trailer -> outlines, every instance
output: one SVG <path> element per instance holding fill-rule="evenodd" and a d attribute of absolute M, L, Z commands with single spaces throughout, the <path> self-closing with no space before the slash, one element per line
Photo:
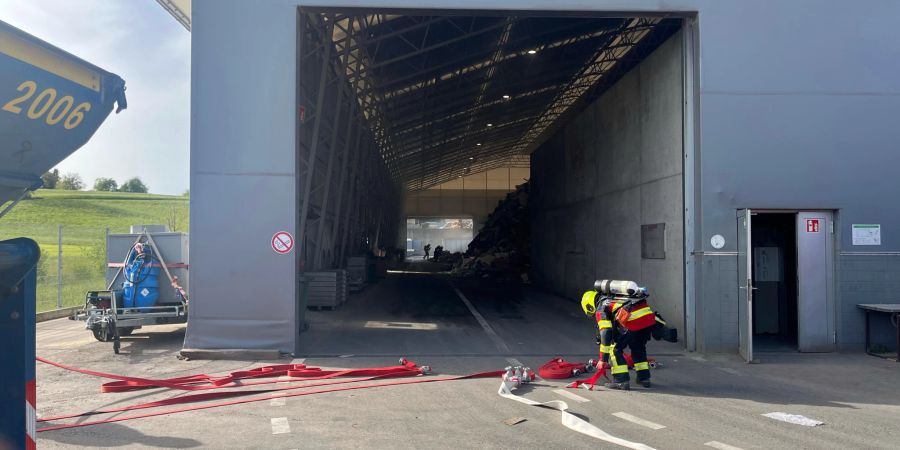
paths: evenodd
<path fill-rule="evenodd" d="M 188 299 L 187 290 L 189 278 L 187 259 L 188 237 L 187 233 L 171 232 L 163 226 L 132 226 L 132 234 L 111 234 L 107 236 L 107 285 L 104 290 L 87 291 L 83 308 L 74 314 L 70 319 L 85 321 L 85 326 L 99 342 L 113 342 L 113 350 L 118 355 L 120 348 L 120 337 L 131 335 L 134 330 L 147 326 L 186 323 L 188 318 Z M 150 284 L 134 278 L 134 270 L 146 274 L 162 271 L 165 277 Z M 151 288 L 153 301 L 141 303 L 133 300 L 129 303 L 129 295 L 140 298 L 142 290 L 145 296 L 151 296 Z M 132 257 L 137 247 L 144 248 L 149 256 L 139 261 Z"/>

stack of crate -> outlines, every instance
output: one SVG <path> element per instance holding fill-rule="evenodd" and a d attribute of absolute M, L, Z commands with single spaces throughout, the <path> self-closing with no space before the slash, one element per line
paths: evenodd
<path fill-rule="evenodd" d="M 349 257 L 347 260 L 347 267 L 349 287 L 352 292 L 357 292 L 363 289 L 368 279 L 368 263 L 366 257 L 358 256 L 360 257 Z"/>
<path fill-rule="evenodd" d="M 309 272 L 304 274 L 307 283 L 305 292 L 306 296 L 307 306 L 312 309 L 333 309 L 347 300 L 348 294 L 348 281 L 347 270 L 329 270 L 331 271 Z"/>

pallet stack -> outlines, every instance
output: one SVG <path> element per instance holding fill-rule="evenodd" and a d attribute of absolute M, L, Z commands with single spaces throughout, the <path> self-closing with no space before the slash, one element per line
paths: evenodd
<path fill-rule="evenodd" d="M 347 260 L 347 268 L 349 288 L 351 292 L 357 292 L 362 290 L 365 286 L 368 280 L 368 265 L 367 258 L 363 257 L 349 257 Z"/>
<path fill-rule="evenodd" d="M 307 284 L 305 293 L 308 308 L 316 310 L 320 310 L 324 309 L 331 310 L 335 308 L 346 301 L 348 297 L 348 270 L 329 270 L 331 271 L 312 272 L 308 272 L 304 274 Z"/>

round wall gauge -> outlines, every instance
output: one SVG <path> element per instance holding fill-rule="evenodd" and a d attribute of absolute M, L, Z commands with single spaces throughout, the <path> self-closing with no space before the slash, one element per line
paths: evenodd
<path fill-rule="evenodd" d="M 713 236 L 712 235 L 710 242 L 713 248 L 717 249 L 721 249 L 724 247 L 725 243 L 725 238 L 721 235 L 717 234 Z"/>

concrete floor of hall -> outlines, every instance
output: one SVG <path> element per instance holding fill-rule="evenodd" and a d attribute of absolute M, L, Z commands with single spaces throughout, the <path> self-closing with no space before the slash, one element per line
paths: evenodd
<path fill-rule="evenodd" d="M 747 365 L 731 354 L 703 355 L 685 352 L 679 345 L 652 341 L 648 349 L 665 367 L 654 371 L 652 389 L 635 388 L 628 392 L 569 390 L 581 399 L 558 393 L 569 380 L 545 380 L 520 390 L 521 395 L 538 401 L 565 400 L 578 415 L 612 435 L 656 448 L 734 447 L 743 448 L 892 448 L 900 438 L 900 364 L 860 354 L 765 353 L 760 364 Z M 40 448 L 356 448 L 618 448 L 561 426 L 559 412 L 528 406 L 497 396 L 498 379 L 478 379 L 337 392 L 260 402 L 85 427 L 38 433 Z M 535 368 L 556 355 L 579 361 L 595 356 L 594 324 L 581 313 L 577 303 L 528 287 L 487 280 L 462 280 L 442 274 L 395 273 L 357 293 L 335 311 L 309 311 L 309 330 L 302 335 L 301 347 L 305 364 L 323 367 L 364 367 L 394 365 L 400 356 L 434 367 L 435 374 L 458 374 L 501 369 L 516 360 Z M 147 378 L 168 378 L 196 373 L 219 374 L 270 364 L 291 362 L 291 357 L 275 361 L 177 360 L 184 333 L 184 326 L 147 327 L 122 340 L 122 355 L 113 355 L 110 344 L 96 342 L 82 324 L 63 319 L 38 324 L 38 356 L 88 369 Z M 149 390 L 115 394 L 99 394 L 101 380 L 38 363 L 38 412 L 42 417 L 169 398 L 183 393 Z M 761 416 L 770 412 L 800 414 L 826 423 L 817 427 L 794 425 Z M 665 427 L 654 429 L 623 419 L 621 412 Z M 66 423 L 135 414 L 131 412 L 60 421 Z M 467 299 L 491 330 L 487 331 L 456 291 Z M 528 420 L 511 426 L 503 422 L 517 416 Z"/>

